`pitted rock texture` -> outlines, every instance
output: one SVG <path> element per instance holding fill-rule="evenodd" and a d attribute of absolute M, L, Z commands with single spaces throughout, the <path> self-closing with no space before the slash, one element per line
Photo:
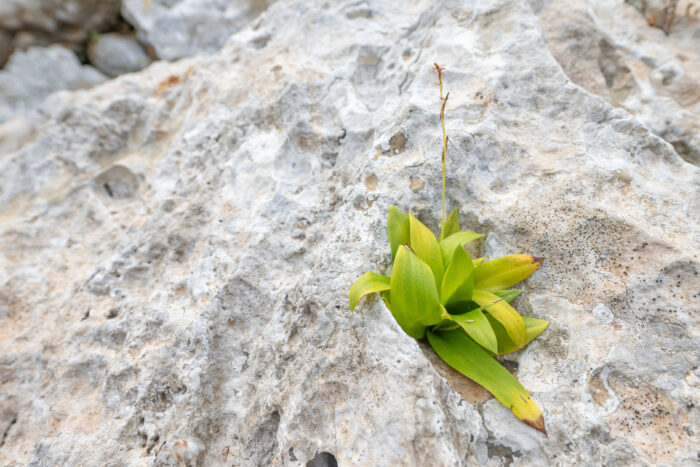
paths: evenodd
<path fill-rule="evenodd" d="M 632 2 L 599 0 L 586 0 L 579 2 L 570 2 L 563 0 L 530 0 L 531 5 L 540 18 L 550 50 L 573 82 L 606 99 L 614 106 L 627 110 L 649 129 L 673 145 L 677 153 L 687 161 L 700 166 L 700 17 L 696 16 L 693 3 L 662 0 Z M 657 28 L 649 27 L 646 20 L 632 4 L 656 18 L 660 27 L 668 22 L 666 10 L 676 12 L 668 34 Z"/>
<path fill-rule="evenodd" d="M 339 465 L 687 465 L 696 462 L 700 429 L 698 263 L 700 172 L 634 117 L 572 82 L 548 50 L 539 20 L 525 0 L 450 1 L 277 2 L 212 56 L 154 65 L 82 92 L 57 94 L 21 136 L 6 144 L 0 159 L 0 457 L 6 465 L 302 465 L 333 457 Z M 521 423 L 483 390 L 451 372 L 422 344 L 404 335 L 380 299 L 365 298 L 354 314 L 348 311 L 347 288 L 365 270 L 390 273 L 390 253 L 385 227 L 389 204 L 412 211 L 436 232 L 441 212 L 439 106 L 433 61 L 446 67 L 448 152 L 448 205 L 459 208 L 464 228 L 489 234 L 473 253 L 495 256 L 522 251 L 548 258 L 528 282 L 516 305 L 524 314 L 552 320 L 550 328 L 527 349 L 505 360 L 545 412 L 549 438 Z"/>

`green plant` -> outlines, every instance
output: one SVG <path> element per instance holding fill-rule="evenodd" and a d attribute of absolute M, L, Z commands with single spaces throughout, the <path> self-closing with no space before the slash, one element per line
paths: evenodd
<path fill-rule="evenodd" d="M 387 229 L 394 264 L 391 278 L 371 271 L 359 277 L 349 290 L 349 306 L 353 311 L 362 296 L 372 293 L 379 293 L 401 328 L 414 339 L 426 338 L 434 350 L 446 363 L 484 387 L 524 422 L 546 434 L 544 420 L 540 409 L 517 379 L 497 362 L 494 356 L 510 353 L 525 346 L 546 329 L 548 321 L 520 316 L 510 303 L 522 291 L 509 288 L 525 279 L 541 265 L 542 258 L 519 254 L 488 260 L 481 258 L 473 260 L 463 246 L 485 235 L 472 232 L 460 231 L 457 208 L 445 219 L 445 164 L 448 138 L 445 132 L 444 112 L 449 93 L 443 98 L 441 68 L 435 63 L 440 87 L 441 109 L 440 115 L 443 133 L 442 172 L 442 219 L 439 239 L 411 213 L 407 215 L 392 205 L 389 209 Z"/>

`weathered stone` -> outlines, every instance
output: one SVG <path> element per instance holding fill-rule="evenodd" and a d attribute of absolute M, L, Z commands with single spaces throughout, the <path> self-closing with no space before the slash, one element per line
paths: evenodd
<path fill-rule="evenodd" d="M 57 91 L 66 90 L 73 90 L 90 87 L 107 79 L 104 75 L 91 66 L 81 65 L 74 53 L 58 44 L 47 48 L 34 47 L 24 51 L 15 52 L 11 57 L 5 69 L 0 71 L 0 123 L 19 113 L 33 109 L 42 103 L 46 97 Z"/>
<path fill-rule="evenodd" d="M 91 64 L 107 75 L 113 77 L 122 74 L 141 70 L 150 64 L 152 60 L 146 53 L 139 43 L 134 38 L 115 33 L 101 34 L 95 41 L 91 42 L 87 49 L 87 53 Z"/>
<path fill-rule="evenodd" d="M 238 0 L 233 2 L 226 0 L 123 0 L 122 11 L 124 18 L 135 27 L 142 41 L 152 46 L 159 58 L 170 60 L 188 56 L 215 53 L 231 35 L 244 27 L 260 14 L 273 0 Z"/>
<path fill-rule="evenodd" d="M 684 15 L 676 16 L 672 33 L 668 36 L 658 29 L 651 28 L 631 5 L 599 0 L 587 0 L 580 2 L 570 2 L 565 0 L 535 1 L 530 2 L 541 20 L 549 48 L 572 81 L 591 92 L 599 95 L 615 106 L 627 110 L 649 129 L 673 145 L 679 155 L 689 162 L 700 166 L 700 50 L 698 46 L 700 35 L 700 22 Z M 658 8 L 669 2 L 644 2 L 650 9 L 653 4 Z"/>
<path fill-rule="evenodd" d="M 679 0 L 626 0 L 626 2 L 632 5 L 642 13 L 650 26 L 658 27 L 668 34 L 669 33 L 675 17 Z"/>
<path fill-rule="evenodd" d="M 571 82 L 547 48 L 538 19 L 523 0 L 487 0 L 455 2 L 377 0 L 370 5 L 348 2 L 277 2 L 213 56 L 156 64 L 82 92 L 56 94 L 39 109 L 43 119 L 0 157 L 0 423 L 3 463 L 42 465 L 300 465 L 335 460 L 340 465 L 592 465 L 693 464 L 697 459 L 700 418 L 698 234 L 700 171 L 629 114 Z M 404 335 L 380 299 L 364 299 L 354 314 L 348 311 L 347 288 L 366 269 L 390 274 L 390 253 L 385 227 L 388 205 L 409 209 L 435 231 L 440 217 L 440 129 L 434 60 L 447 68 L 448 207 L 459 207 L 464 227 L 489 234 L 477 252 L 492 256 L 523 251 L 548 258 L 527 283 L 515 306 L 526 315 L 553 320 L 549 329 L 522 352 L 505 359 L 546 413 L 548 439 L 520 422 L 482 390 L 446 369 L 427 347 Z"/>

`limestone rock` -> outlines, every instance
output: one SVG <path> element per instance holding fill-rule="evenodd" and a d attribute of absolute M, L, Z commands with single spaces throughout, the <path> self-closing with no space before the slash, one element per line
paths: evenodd
<path fill-rule="evenodd" d="M 105 80 L 105 76 L 93 67 L 81 64 L 73 52 L 59 45 L 54 45 L 49 47 L 33 47 L 25 51 L 17 51 L 11 57 L 4 70 L 0 70 L 0 122 L 7 120 L 17 114 L 33 109 L 42 103 L 46 97 L 57 91 L 87 88 Z"/>
<path fill-rule="evenodd" d="M 631 4 L 604 0 L 587 0 L 580 2 L 571 2 L 564 0 L 551 0 L 546 2 L 530 1 L 540 19 L 549 48 L 573 82 L 604 98 L 614 105 L 628 111 L 653 132 L 672 144 L 681 157 L 696 165 L 700 165 L 700 42 L 700 22 L 690 16 L 679 14 L 675 17 L 672 33 L 667 35 L 659 29 L 651 28 Z M 658 9 L 670 2 L 637 2 Z"/>
<path fill-rule="evenodd" d="M 54 94 L 31 131 L 0 155 L 0 419 L 4 465 L 303 465 L 336 461 L 340 465 L 690 465 L 696 461 L 700 428 L 698 273 L 700 171 L 630 114 L 572 82 L 549 52 L 539 18 L 520 0 L 414 1 L 379 0 L 368 4 L 344 0 L 335 2 L 279 1 L 212 56 L 151 65 L 147 70 L 118 77 L 86 91 Z M 365 298 L 354 314 L 348 311 L 347 292 L 352 282 L 367 269 L 390 274 L 390 252 L 385 227 L 388 206 L 410 210 L 435 231 L 440 217 L 440 142 L 438 93 L 432 63 L 446 67 L 449 207 L 459 207 L 464 228 L 489 234 L 475 252 L 492 256 L 523 251 L 547 258 L 515 304 L 524 314 L 552 320 L 552 326 L 526 349 L 506 361 L 545 412 L 549 438 L 524 425 L 485 392 L 441 365 L 424 345 L 404 335 L 380 300 Z"/>
<path fill-rule="evenodd" d="M 111 77 L 126 73 L 140 70 L 149 65 L 152 61 L 141 46 L 135 39 L 116 33 L 101 34 L 97 39 L 88 46 L 87 53 L 91 64 L 107 75 Z"/>
<path fill-rule="evenodd" d="M 125 19 L 135 27 L 142 41 L 152 46 L 159 58 L 170 60 L 194 55 L 209 54 L 217 51 L 231 35 L 244 27 L 261 13 L 273 0 L 238 0 L 234 1 L 222 0 L 123 0 L 122 13 Z"/>
<path fill-rule="evenodd" d="M 626 0 L 626 2 L 632 5 L 642 13 L 650 26 L 658 27 L 668 34 L 670 30 L 676 14 L 676 10 L 679 2 L 678 0 Z"/>

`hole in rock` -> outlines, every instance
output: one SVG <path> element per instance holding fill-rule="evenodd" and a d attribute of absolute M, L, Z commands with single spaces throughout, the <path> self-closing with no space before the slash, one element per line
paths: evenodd
<path fill-rule="evenodd" d="M 335 456 L 333 454 L 326 452 L 318 452 L 314 457 L 314 458 L 307 462 L 306 467 L 338 467 L 338 463 Z"/>
<path fill-rule="evenodd" d="M 126 199 L 134 197 L 137 194 L 140 182 L 137 176 L 126 167 L 120 165 L 116 165 L 96 176 L 95 181 L 96 185 L 102 193 L 113 199 Z"/>

